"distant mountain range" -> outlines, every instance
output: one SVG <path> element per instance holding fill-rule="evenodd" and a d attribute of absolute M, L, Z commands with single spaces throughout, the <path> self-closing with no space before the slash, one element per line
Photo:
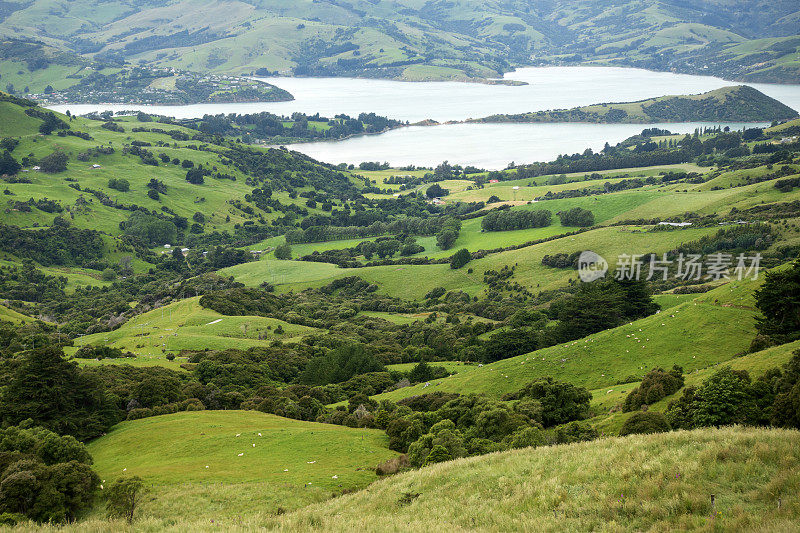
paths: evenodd
<path fill-rule="evenodd" d="M 800 5 L 794 0 L 494 0 L 427 1 L 421 0 L 191 0 L 99 1 L 8 0 L 0 2 L 0 37 L 42 43 L 38 52 L 11 51 L 14 40 L 0 45 L 0 75 L 30 85 L 75 74 L 74 63 L 90 62 L 103 68 L 129 64 L 175 67 L 187 71 L 233 74 L 346 75 L 414 80 L 481 79 L 497 76 L 515 66 L 562 64 L 606 64 L 715 75 L 737 80 L 788 83 L 800 81 Z M 63 66 L 49 74 L 45 70 L 53 64 Z"/>

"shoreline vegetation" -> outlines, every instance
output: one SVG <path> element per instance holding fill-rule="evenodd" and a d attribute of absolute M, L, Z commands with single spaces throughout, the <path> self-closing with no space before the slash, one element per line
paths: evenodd
<path fill-rule="evenodd" d="M 695 95 L 671 95 L 632 102 L 603 103 L 571 108 L 515 114 L 501 114 L 475 119 L 468 119 L 463 123 L 610 123 L 644 124 L 678 122 L 709 121 L 744 122 L 768 122 L 794 119 L 799 115 L 797 111 L 749 86 L 740 85 L 722 88 Z"/>
<path fill-rule="evenodd" d="M 201 118 L 177 120 L 169 116 L 151 115 L 156 118 L 194 128 L 200 127 L 204 133 L 240 138 L 244 142 L 275 149 L 284 145 L 331 141 L 342 141 L 367 135 L 380 135 L 396 129 L 412 126 L 433 126 L 463 124 L 585 123 L 590 124 L 646 124 L 693 122 L 734 122 L 765 123 L 786 121 L 798 117 L 797 111 L 749 86 L 731 86 L 696 95 L 666 96 L 625 103 L 603 103 L 573 108 L 517 114 L 503 114 L 474 119 L 440 122 L 430 119 L 413 122 L 404 122 L 371 113 L 362 113 L 356 118 L 341 113 L 332 118 L 295 112 L 289 117 L 266 112 L 247 114 L 227 114 L 207 115 Z M 108 111 L 104 113 L 90 113 L 85 116 L 114 116 Z M 119 111 L 116 116 L 146 113 Z"/>
<path fill-rule="evenodd" d="M 68 104 L 80 105 L 85 104 L 119 104 L 175 106 L 211 103 L 248 103 L 293 101 L 294 97 L 287 91 L 261 80 L 237 76 L 203 74 L 164 68 L 135 68 L 106 73 L 95 71 L 82 78 L 78 84 L 58 91 L 49 85 L 40 93 L 27 93 L 26 97 L 44 106 Z"/>
<path fill-rule="evenodd" d="M 689 122 L 726 122 L 767 123 L 791 120 L 799 116 L 797 111 L 749 86 L 731 86 L 695 95 L 666 96 L 625 103 L 604 103 L 572 108 L 517 114 L 503 114 L 474 119 L 440 122 L 430 119 L 410 123 L 396 120 L 371 113 L 362 113 L 357 117 L 340 114 L 332 118 L 301 113 L 284 116 L 266 112 L 249 114 L 207 115 L 202 118 L 176 120 L 169 117 L 163 118 L 190 127 L 200 127 L 204 133 L 240 138 L 245 142 L 276 148 L 284 145 L 331 141 L 342 141 L 367 135 L 380 135 L 396 129 L 412 126 L 434 126 L 464 124 L 584 123 L 589 124 L 655 124 Z"/>

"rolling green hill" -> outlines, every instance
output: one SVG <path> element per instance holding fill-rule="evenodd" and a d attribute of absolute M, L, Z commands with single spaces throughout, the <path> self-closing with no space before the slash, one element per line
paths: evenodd
<path fill-rule="evenodd" d="M 670 368 L 676 364 L 682 366 L 685 372 L 690 373 L 733 359 L 746 351 L 754 335 L 754 312 L 751 307 L 730 303 L 725 298 L 732 294 L 731 283 L 713 290 L 704 295 L 643 319 L 575 341 L 481 366 L 470 366 L 452 376 L 430 382 L 430 387 L 421 384 L 392 391 L 378 397 L 395 400 L 429 391 L 484 393 L 496 398 L 519 389 L 536 378 L 549 376 L 592 389 L 609 389 L 633 376 L 641 376 L 654 367 Z M 758 282 L 748 281 L 736 288 L 736 293 L 748 298 Z"/>
<path fill-rule="evenodd" d="M 484 123 L 505 122 L 524 123 L 571 122 L 609 123 L 640 123 L 706 121 L 770 122 L 791 119 L 797 116 L 798 112 L 748 86 L 737 86 L 724 88 L 692 96 L 667 96 L 628 103 L 607 103 L 563 110 L 545 111 L 513 115 L 496 115 L 469 121 Z"/>
<path fill-rule="evenodd" d="M 277 101 L 292 100 L 292 95 L 266 82 L 230 76 L 210 76 L 172 68 L 150 68 L 139 64 L 135 66 L 111 59 L 96 60 L 44 44 L 34 39 L 26 40 L 12 34 L 7 40 L 0 37 L 0 78 L 4 91 L 34 98 L 43 104 L 76 103 L 108 103 L 173 105 L 178 104 Z"/>
<path fill-rule="evenodd" d="M 800 460 L 800 435 L 795 431 L 729 428 L 610 439 L 550 448 L 527 449 L 444 463 L 378 482 L 366 490 L 264 522 L 265 527 L 285 531 L 311 530 L 344 531 L 359 528 L 371 531 L 428 531 L 438 528 L 452 529 L 521 530 L 535 524 L 540 531 L 591 530 L 599 529 L 640 530 L 716 529 L 746 531 L 793 530 L 800 507 L 792 496 L 799 483 L 797 465 Z"/>
<path fill-rule="evenodd" d="M 85 1 L 62 3 L 40 0 L 4 2 L 0 15 L 0 36 L 37 39 L 52 47 L 90 58 L 170 66 L 192 71 L 230 73 L 290 73 L 296 75 L 349 75 L 421 80 L 490 78 L 518 65 L 598 63 L 718 75 L 731 79 L 788 82 L 798 76 L 797 6 L 790 2 L 703 1 L 691 3 L 620 0 L 615 2 L 565 0 L 538 4 L 498 1 L 424 2 L 417 0 L 300 1 L 289 4 L 279 1 L 158 0 L 143 4 L 126 0 L 105 3 L 100 7 Z"/>
<path fill-rule="evenodd" d="M 87 344 L 112 346 L 135 354 L 146 361 L 153 360 L 163 364 L 165 353 L 178 353 L 183 350 L 225 349 L 233 344 L 242 349 L 254 346 L 267 346 L 276 340 L 290 342 L 305 334 L 315 333 L 315 329 L 268 318 L 243 316 L 229 317 L 201 307 L 198 303 L 199 296 L 183 300 L 137 316 L 114 331 L 84 336 L 77 340 L 76 347 Z M 129 359 L 114 361 L 128 363 Z M 133 364 L 141 363 L 137 357 Z M 279 328 L 282 333 L 274 333 Z"/>
<path fill-rule="evenodd" d="M 160 528 L 180 520 L 203 520 L 207 523 L 229 524 L 246 513 L 271 514 L 327 499 L 330 495 L 360 488 L 375 480 L 374 465 L 397 455 L 386 447 L 387 438 L 381 431 L 296 421 L 253 411 L 197 411 L 124 422 L 89 445 L 96 470 L 107 485 L 122 475 L 137 475 L 145 481 L 149 492 L 142 505 L 142 515 L 160 518 Z"/>
<path fill-rule="evenodd" d="M 70 130 L 85 135 L 40 136 L 38 129 L 43 120 L 25 113 L 32 108 L 21 106 L 11 101 L 0 101 L 3 120 L 0 126 L 0 136 L 16 137 L 19 141 L 11 156 L 37 161 L 55 151 L 63 152 L 70 156 L 65 172 L 49 173 L 34 171 L 34 163 L 26 164 L 21 175 L 26 179 L 7 184 L 6 199 L 48 198 L 58 201 L 68 212 L 74 226 L 95 229 L 116 236 L 120 234 L 120 223 L 128 218 L 133 206 L 192 219 L 195 213 L 203 211 L 206 231 L 233 231 L 247 220 L 269 220 L 279 217 L 280 211 L 253 208 L 241 210 L 242 203 L 253 190 L 252 169 L 242 170 L 241 164 L 232 160 L 232 149 L 242 148 L 241 144 L 224 141 L 220 144 L 212 143 L 198 131 L 175 124 L 154 122 L 147 116 L 143 122 L 135 116 L 116 117 L 113 121 L 56 115 L 69 124 Z M 251 154 L 277 156 L 270 164 L 312 176 L 315 168 L 329 175 L 316 188 L 326 189 L 337 181 L 345 188 L 357 188 L 357 181 L 345 173 L 331 173 L 331 166 L 318 163 L 303 155 L 284 151 L 249 147 L 239 152 L 243 158 Z M 26 227 L 51 225 L 54 214 L 35 209 L 29 210 L 11 210 L 2 217 L 5 223 Z M 213 167 L 215 179 L 209 175 L 202 184 L 193 184 L 186 181 L 187 167 L 182 165 L 183 160 L 194 166 Z M 147 184 L 155 177 L 164 184 L 166 192 L 153 197 Z M 288 192 L 276 192 L 275 198 L 286 204 L 304 205 L 304 200 L 290 198 Z M 111 178 L 128 180 L 129 190 L 115 189 L 109 186 Z M 136 148 L 144 148 L 152 157 L 146 163 Z M 261 170 L 266 184 L 270 182 L 266 170 Z M 198 149 L 198 143 L 205 143 L 203 149 Z"/>

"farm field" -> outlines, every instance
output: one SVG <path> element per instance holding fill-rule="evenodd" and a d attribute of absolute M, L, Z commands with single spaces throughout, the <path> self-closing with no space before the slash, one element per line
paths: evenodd
<path fill-rule="evenodd" d="M 122 475 L 137 475 L 147 483 L 148 495 L 143 504 L 143 514 L 157 519 L 162 528 L 177 520 L 203 520 L 208 524 L 230 525 L 250 513 L 269 515 L 327 499 L 334 494 L 361 488 L 376 479 L 374 465 L 397 455 L 386 447 L 387 438 L 379 431 L 297 421 L 253 411 L 197 411 L 155 417 L 121 423 L 105 436 L 92 442 L 89 448 L 99 475 L 108 482 Z M 146 448 L 141 446 L 143 438 L 148 442 Z"/>
<path fill-rule="evenodd" d="M 221 272 L 247 285 L 256 286 L 266 281 L 275 284 L 279 291 L 300 290 L 310 287 L 317 287 L 339 278 L 355 275 L 378 285 L 381 293 L 403 298 L 420 299 L 432 289 L 439 286 L 449 290 L 461 290 L 471 295 L 479 294 L 484 289 L 483 272 L 490 269 L 498 269 L 507 264 L 517 264 L 514 280 L 531 289 L 546 290 L 567 284 L 572 272 L 541 266 L 541 258 L 546 254 L 571 253 L 589 247 L 615 264 L 617 256 L 629 250 L 647 249 L 658 253 L 673 249 L 678 243 L 690 241 L 715 232 L 715 228 L 691 228 L 682 230 L 648 233 L 640 229 L 621 226 L 602 228 L 519 249 L 492 254 L 470 263 L 473 273 L 450 269 L 449 264 L 376 266 L 353 269 L 340 268 L 330 264 L 293 261 L 281 261 L 266 259 L 225 269 Z M 407 275 L 419 281 L 413 285 L 406 283 Z"/>
<path fill-rule="evenodd" d="M 536 378 L 548 376 L 592 389 L 610 387 L 631 376 L 641 376 L 654 367 L 670 368 L 675 364 L 682 366 L 687 373 L 730 360 L 746 350 L 754 333 L 752 311 L 687 302 L 656 315 L 617 328 L 592 335 L 584 339 L 487 364 L 482 367 L 431 382 L 432 391 L 485 393 L 496 398 L 519 389 Z M 424 385 L 416 385 L 376 396 L 394 401 L 423 392 Z"/>
<path fill-rule="evenodd" d="M 110 346 L 131 352 L 138 356 L 134 364 L 139 363 L 139 359 L 168 363 L 164 358 L 167 353 L 175 355 L 184 350 L 224 349 L 232 347 L 247 348 L 253 346 L 266 346 L 275 340 L 290 341 L 298 337 L 315 331 L 314 329 L 264 317 L 226 316 L 199 306 L 199 297 L 193 297 L 141 314 L 118 329 L 111 332 L 88 335 L 76 340 L 76 347 L 88 344 Z M 283 333 L 274 333 L 278 327 L 282 327 Z M 124 363 L 130 363 L 131 359 L 118 359 Z"/>

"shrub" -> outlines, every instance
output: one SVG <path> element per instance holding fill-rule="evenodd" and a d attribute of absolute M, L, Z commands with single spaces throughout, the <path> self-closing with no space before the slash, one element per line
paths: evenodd
<path fill-rule="evenodd" d="M 275 258 L 281 260 L 290 260 L 292 257 L 292 251 L 291 247 L 288 243 L 284 243 L 277 246 L 274 252 Z"/>
<path fill-rule="evenodd" d="M 0 156 L 0 175 L 7 175 L 11 176 L 17 174 L 21 168 L 20 163 L 13 158 L 10 153 L 6 149 Z"/>
<path fill-rule="evenodd" d="M 594 214 L 590 211 L 579 207 L 575 207 L 566 211 L 562 211 L 557 213 L 561 220 L 562 226 L 589 227 L 593 225 L 595 220 Z"/>
<path fill-rule="evenodd" d="M 376 474 L 380 476 L 396 474 L 403 469 L 408 468 L 410 465 L 407 454 L 402 454 L 400 456 L 390 459 L 385 462 L 378 465 L 375 470 Z"/>
<path fill-rule="evenodd" d="M 186 181 L 192 184 L 199 185 L 204 184 L 204 176 L 205 174 L 203 170 L 199 168 L 190 168 L 186 174 Z"/>
<path fill-rule="evenodd" d="M 137 476 L 132 477 L 120 478 L 113 483 L 106 492 L 107 502 L 107 513 L 110 518 L 122 518 L 131 523 L 133 522 L 135 511 L 139 503 L 139 499 L 143 488 L 143 480 Z"/>
<path fill-rule="evenodd" d="M 470 252 L 466 249 L 461 249 L 452 256 L 450 261 L 450 265 L 451 269 L 458 269 L 464 266 L 470 262 L 471 258 Z"/>
<path fill-rule="evenodd" d="M 68 155 L 63 152 L 57 150 L 40 160 L 39 165 L 42 171 L 49 173 L 59 173 L 67 170 Z"/>
<path fill-rule="evenodd" d="M 673 394 L 682 388 L 684 383 L 683 373 L 683 369 L 676 365 L 671 371 L 667 372 L 660 368 L 656 368 L 647 373 L 642 380 L 639 386 L 632 390 L 626 398 L 622 411 L 629 412 L 640 408 L 644 405 L 650 405 L 657 402 L 665 397 Z"/>
<path fill-rule="evenodd" d="M 443 445 L 437 445 L 433 447 L 423 466 L 427 466 L 433 464 L 446 461 L 452 460 L 452 457 L 448 451 Z"/>
<path fill-rule="evenodd" d="M 595 439 L 599 436 L 597 430 L 588 424 L 576 422 L 571 422 L 571 423 L 558 427 L 556 431 L 556 442 L 559 444 L 564 444 L 577 442 L 590 441 Z"/>
<path fill-rule="evenodd" d="M 71 436 L 61 436 L 42 428 L 10 427 L 0 431 L 0 510 L 12 514 L 0 519 L 0 524 L 10 524 L 24 517 L 39 522 L 62 522 L 75 520 L 79 513 L 91 505 L 100 482 L 99 477 L 90 468 L 91 458 L 83 445 Z"/>
<path fill-rule="evenodd" d="M 622 425 L 619 435 L 624 436 L 634 434 L 646 434 L 671 431 L 671 427 L 663 414 L 659 412 L 651 411 L 633 413 Z"/>
<path fill-rule="evenodd" d="M 532 211 L 526 210 L 513 211 L 509 210 L 493 210 L 483 217 L 481 226 L 484 231 L 503 231 L 524 229 L 550 226 L 552 221 L 552 215 L 550 211 L 544 210 L 536 210 Z"/>
<path fill-rule="evenodd" d="M 591 399 L 591 395 L 584 387 L 577 387 L 569 383 L 557 381 L 549 377 L 545 377 L 532 382 L 517 393 L 517 398 L 531 398 L 539 401 L 542 406 L 542 423 L 547 427 L 587 418 L 589 413 L 589 406 Z"/>
<path fill-rule="evenodd" d="M 117 190 L 121 192 L 126 192 L 130 190 L 130 184 L 128 180 L 120 178 L 120 179 L 115 178 L 111 178 L 108 182 L 108 186 L 109 188 Z"/>
<path fill-rule="evenodd" d="M 508 442 L 511 448 L 517 448 L 536 447 L 549 444 L 548 443 L 545 432 L 538 428 L 532 427 L 525 427 L 512 434 L 508 440 Z"/>

